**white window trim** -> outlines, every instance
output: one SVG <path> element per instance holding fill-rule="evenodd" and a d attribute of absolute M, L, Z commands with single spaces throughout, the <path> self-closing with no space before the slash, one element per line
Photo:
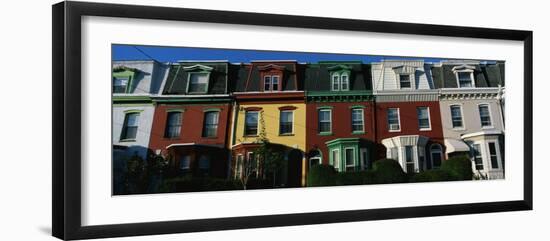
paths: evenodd
<path fill-rule="evenodd" d="M 348 167 L 353 167 L 354 169 L 357 165 L 356 166 L 357 159 L 355 155 L 356 154 L 355 147 L 345 147 L 344 150 L 344 154 L 343 156 L 345 160 L 344 159 L 344 163 L 345 169 L 342 171 L 346 172 Z M 353 164 L 350 166 L 347 165 L 347 161 L 346 150 L 347 150 L 350 149 L 352 150 L 353 158 Z"/>
<path fill-rule="evenodd" d="M 204 94 L 208 93 L 209 84 L 210 80 L 210 72 L 204 73 L 206 72 L 189 72 L 188 74 L 186 90 L 186 93 L 193 93 Z M 189 91 L 191 84 L 191 76 L 194 74 L 205 74 L 206 76 L 206 87 L 205 91 L 197 92 L 191 92 Z"/>
<path fill-rule="evenodd" d="M 351 111 L 351 119 L 352 133 L 364 133 L 365 131 L 365 126 L 364 109 L 362 108 L 352 108 Z M 361 116 L 362 126 L 361 130 L 358 130 L 354 131 L 353 128 L 353 111 L 357 111 L 355 110 L 360 110 L 361 112 Z"/>
<path fill-rule="evenodd" d="M 489 163 L 488 170 L 494 170 L 492 171 L 498 170 L 502 170 L 502 161 L 500 151 L 500 146 L 498 142 L 496 141 L 487 141 L 487 146 L 486 144 L 488 160 Z M 490 143 L 494 143 L 495 145 L 496 157 L 497 155 L 498 168 L 493 168 L 492 166 L 491 159 L 491 155 L 489 145 Z"/>
<path fill-rule="evenodd" d="M 340 74 L 337 73 L 333 73 L 331 76 L 331 90 L 334 91 L 340 91 L 341 83 Z M 335 84 L 334 81 L 335 81 L 335 77 L 337 77 L 336 80 L 337 81 L 337 85 L 336 85 L 339 88 L 337 89 L 334 88 Z"/>
<path fill-rule="evenodd" d="M 437 143 L 430 145 L 430 160 L 432 169 L 435 169 L 433 157 L 434 152 L 435 153 L 439 153 L 441 158 L 441 163 L 439 167 L 437 168 L 440 168 L 443 161 L 443 150 L 441 145 Z M 439 146 L 439 150 L 433 150 L 434 145 L 435 146 Z"/>
<path fill-rule="evenodd" d="M 401 130 L 400 113 L 400 108 L 392 107 L 388 108 L 387 111 L 386 116 L 387 118 L 388 132 L 400 132 Z M 388 114 L 390 109 L 395 109 L 397 110 L 397 114 L 398 124 L 399 128 L 396 130 L 392 130 L 390 127 L 389 118 L 389 114 Z"/>
<path fill-rule="evenodd" d="M 259 111 L 245 111 L 244 121 L 244 125 L 243 136 L 247 137 L 248 136 L 257 136 L 260 128 L 259 123 L 260 116 Z M 249 113 L 257 113 L 257 129 L 256 134 L 247 134 L 246 131 L 246 115 Z"/>
<path fill-rule="evenodd" d="M 418 123 L 419 125 L 419 131 L 430 131 L 432 130 L 431 126 L 432 128 L 431 120 L 430 107 L 426 106 L 420 106 L 418 107 L 417 108 L 417 120 L 418 118 L 418 108 L 426 108 L 428 112 L 428 121 L 429 127 L 427 128 L 422 128 L 420 127 L 420 123 Z"/>
<path fill-rule="evenodd" d="M 486 144 L 483 142 L 473 142 L 472 145 L 472 150 L 476 150 L 474 149 L 474 145 L 478 145 L 480 146 L 479 153 L 480 151 L 481 160 L 482 158 L 483 169 L 477 170 L 476 164 L 475 161 L 475 152 L 472 158 L 473 171 L 475 175 L 476 173 L 481 171 L 485 173 L 488 171 L 488 166 L 486 154 L 487 152 L 486 148 L 488 148 L 488 145 L 484 145 Z"/>
<path fill-rule="evenodd" d="M 467 130 L 466 125 L 464 113 L 464 108 L 462 103 L 451 103 L 453 104 L 449 104 L 448 108 L 450 116 L 450 125 L 453 130 L 461 131 L 466 130 Z M 460 108 L 462 123 L 462 127 L 453 127 L 453 123 L 451 107 L 453 106 L 457 106 Z"/>
<path fill-rule="evenodd" d="M 264 91 L 272 91 L 272 76 L 270 75 L 264 75 L 263 80 L 264 85 L 263 87 Z M 268 84 L 269 88 L 269 89 L 266 90 L 265 88 L 266 84 L 266 79 L 269 78 Z"/>
<path fill-rule="evenodd" d="M 330 152 L 332 158 L 331 159 L 332 165 L 338 172 L 342 171 L 340 170 L 341 162 L 340 157 L 341 157 L 340 153 L 340 149 L 335 148 L 337 149 L 332 149 Z M 336 165 L 335 161 L 336 161 L 334 157 L 335 157 L 334 152 L 337 152 L 338 161 L 338 165 Z"/>
<path fill-rule="evenodd" d="M 317 132 L 322 134 L 324 133 L 332 133 L 332 109 L 328 109 L 328 108 L 326 109 L 318 109 L 318 112 L 325 111 L 329 111 L 329 117 L 330 129 L 328 132 L 324 131 L 326 132 L 319 132 L 321 131 Z M 320 119 L 318 119 L 318 126 L 321 122 Z"/>
<path fill-rule="evenodd" d="M 479 124 L 482 130 L 483 129 L 494 129 L 494 118 L 493 118 L 491 105 L 488 103 L 479 103 L 477 106 L 477 111 L 479 119 Z M 483 126 L 481 122 L 481 113 L 479 109 L 481 105 L 486 105 L 488 108 L 489 115 L 491 123 L 491 125 L 487 126 Z"/>
<path fill-rule="evenodd" d="M 460 88 L 465 89 L 472 88 L 476 88 L 476 85 L 474 75 L 474 71 L 470 69 L 465 69 L 467 70 L 456 70 L 454 71 L 456 80 L 457 82 L 457 87 Z M 460 87 L 460 84 L 459 73 L 463 73 L 466 72 L 470 73 L 470 78 L 472 85 L 472 87 Z"/>
<path fill-rule="evenodd" d="M 350 87 L 350 78 L 348 73 L 347 72 L 343 72 L 339 74 L 340 86 L 340 91 L 349 91 Z M 346 76 L 347 86 L 348 87 L 344 89 L 343 86 L 343 78 L 341 77 Z"/>
<path fill-rule="evenodd" d="M 414 89 L 415 87 L 413 81 L 414 83 L 414 78 L 413 74 L 409 73 L 398 73 L 397 76 L 397 81 L 399 89 L 406 89 L 404 90 Z M 410 87 L 401 87 L 401 81 L 400 79 L 401 75 L 405 75 L 409 76 L 409 79 Z"/>
<path fill-rule="evenodd" d="M 279 122 L 279 135 L 293 135 L 295 134 L 295 130 L 294 126 L 295 122 L 295 115 L 294 110 L 282 110 L 280 111 Z M 281 117 L 283 112 L 288 112 L 292 113 L 292 131 L 289 133 L 281 133 L 280 126 L 281 121 Z"/>
<path fill-rule="evenodd" d="M 402 160 L 398 161 L 401 163 L 402 163 L 402 167 L 405 173 L 408 173 L 407 170 L 406 148 L 407 146 L 411 146 L 412 148 L 412 154 L 411 152 L 414 168 L 414 172 L 416 173 L 418 169 L 419 164 L 418 163 L 418 146 L 414 145 L 403 145 L 398 148 L 398 150 L 400 149 Z"/>

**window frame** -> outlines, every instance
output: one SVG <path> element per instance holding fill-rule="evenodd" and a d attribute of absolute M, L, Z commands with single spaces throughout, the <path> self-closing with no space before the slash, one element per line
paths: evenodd
<path fill-rule="evenodd" d="M 404 169 L 406 173 L 409 173 L 409 164 L 413 163 L 412 164 L 413 168 L 412 173 L 415 173 L 417 168 L 416 160 L 415 155 L 415 146 L 413 145 L 404 145 L 403 147 L 404 157 L 403 159 Z M 410 149 L 410 157 L 411 161 L 410 163 L 407 159 L 407 150 Z"/>
<path fill-rule="evenodd" d="M 280 110 L 279 117 L 279 135 L 293 135 L 294 133 L 294 111 L 292 110 Z M 283 125 L 282 119 L 283 121 L 282 117 L 283 113 L 290 113 L 292 118 L 290 119 L 292 119 L 290 123 L 290 132 L 287 132 L 283 133 L 282 130 L 282 123 Z"/>
<path fill-rule="evenodd" d="M 120 135 L 119 141 L 122 142 L 135 142 L 137 139 L 139 127 L 139 118 L 141 114 L 141 111 L 137 111 L 131 110 L 133 111 L 127 111 L 123 114 L 125 114 L 123 124 Z M 127 131 L 128 125 L 128 121 L 129 115 L 136 115 L 136 121 L 137 123 L 135 127 L 136 128 L 135 135 L 133 138 L 128 138 L 127 133 L 128 135 L 128 129 Z"/>
<path fill-rule="evenodd" d="M 491 171 L 492 170 L 500 170 L 501 168 L 502 162 L 501 164 L 500 148 L 496 141 L 488 141 L 487 144 L 488 154 L 490 166 Z M 493 164 L 494 164 L 492 159 L 493 155 L 496 159 L 495 162 L 496 160 L 497 167 L 495 168 Z M 491 152 L 491 150 L 490 145 L 493 144 L 495 152 L 494 155 Z"/>
<path fill-rule="evenodd" d="M 115 94 L 122 94 L 127 93 L 129 92 L 129 88 L 131 79 L 131 76 L 113 76 L 113 82 L 112 87 L 113 85 L 112 93 Z M 115 81 L 118 80 L 122 80 L 122 79 L 126 80 L 126 84 L 124 86 L 124 91 L 122 92 L 115 92 Z"/>
<path fill-rule="evenodd" d="M 388 132 L 399 132 L 401 131 L 400 116 L 400 108 L 396 107 L 390 107 L 385 111 L 387 112 L 386 116 L 387 120 L 386 125 L 387 123 L 387 128 Z M 390 110 L 391 110 L 393 109 L 397 110 L 397 123 L 398 129 L 391 129 L 390 116 Z"/>
<path fill-rule="evenodd" d="M 336 148 L 330 150 L 331 156 L 331 161 L 333 166 L 337 172 L 340 172 L 341 160 L 340 149 Z M 333 154 L 336 152 L 336 155 Z M 337 159 L 337 163 L 336 161 Z"/>
<path fill-rule="evenodd" d="M 443 162 L 443 151 L 442 147 L 439 143 L 435 143 L 430 146 L 430 160 L 432 169 L 440 169 Z M 436 167 L 433 155 L 437 153 L 438 155 L 439 153 L 440 161 L 439 166 Z M 436 147 L 440 148 L 438 150 L 434 150 L 435 146 Z"/>
<path fill-rule="evenodd" d="M 244 158 L 245 157 L 241 154 L 237 154 L 236 156 L 235 171 L 234 176 L 235 174 L 235 179 L 240 178 L 241 178 L 242 174 L 242 169 Z"/>
<path fill-rule="evenodd" d="M 182 133 L 183 119 L 183 112 L 179 110 L 169 110 L 167 111 L 166 112 L 166 120 L 164 136 L 165 139 L 176 139 L 180 138 Z M 173 114 L 179 114 L 180 116 L 180 120 L 177 126 L 178 126 L 178 134 L 175 136 L 169 136 L 168 133 L 169 135 L 170 121 L 170 115 Z"/>
<path fill-rule="evenodd" d="M 333 73 L 331 76 L 331 91 L 340 91 L 341 84 L 340 77 L 339 73 Z M 336 86 L 338 88 L 333 88 Z"/>
<path fill-rule="evenodd" d="M 476 88 L 476 85 L 474 77 L 474 71 L 472 70 L 462 70 L 460 71 L 455 71 L 455 76 L 457 83 L 457 87 L 460 88 Z M 460 81 L 461 82 L 459 74 L 469 73 L 471 86 L 469 87 L 461 87 Z"/>
<path fill-rule="evenodd" d="M 186 90 L 186 94 L 204 94 L 208 93 L 210 78 L 210 72 L 206 71 L 198 71 L 194 72 L 189 72 L 188 75 Z M 191 87 L 191 81 L 192 75 L 194 75 L 197 74 L 206 75 L 206 81 L 205 90 L 203 91 L 194 91 L 192 92 L 190 91 Z"/>
<path fill-rule="evenodd" d="M 464 115 L 463 108 L 462 104 L 456 103 L 449 105 L 450 117 L 451 125 L 452 129 L 457 130 L 465 130 L 466 128 L 466 126 L 464 120 Z M 458 107 L 460 112 L 460 116 L 461 126 L 459 126 L 455 127 L 454 124 L 453 113 L 452 108 L 454 107 Z"/>
<path fill-rule="evenodd" d="M 399 89 L 413 89 L 413 85 L 412 83 L 411 76 L 412 74 L 405 73 L 401 73 L 399 74 L 398 75 Z M 402 76 L 407 76 L 409 85 L 409 87 L 403 87 L 402 84 L 403 81 L 401 79 Z"/>
<path fill-rule="evenodd" d="M 473 156 L 472 154 L 474 165 L 474 169 L 477 171 L 481 171 L 485 170 L 485 165 L 484 163 L 482 143 L 473 143 L 472 146 Z M 480 164 L 477 163 L 477 161 L 478 155 L 476 155 L 476 151 L 478 152 L 480 161 Z M 477 146 L 479 147 L 477 151 L 476 149 L 476 145 Z M 478 169 L 478 166 L 481 166 L 481 169 Z"/>
<path fill-rule="evenodd" d="M 179 165 L 178 169 L 181 171 L 190 171 L 191 169 L 191 156 L 189 155 L 181 155 L 179 158 Z M 187 157 L 187 164 L 185 168 L 184 167 L 182 164 L 185 157 Z"/>
<path fill-rule="evenodd" d="M 255 111 L 255 110 L 253 111 L 245 111 L 244 122 L 244 127 L 243 136 L 248 137 L 254 137 L 259 135 L 259 128 L 260 111 Z M 255 113 L 257 117 L 256 126 L 256 133 L 254 134 L 248 134 L 247 131 L 247 115 L 251 113 Z"/>
<path fill-rule="evenodd" d="M 492 129 L 494 128 L 493 121 L 493 117 L 491 112 L 491 108 L 489 103 L 480 103 L 476 106 L 478 106 L 478 112 L 480 123 L 482 129 Z M 487 107 L 487 111 L 489 119 L 489 125 L 484 126 L 483 123 L 481 112 L 481 107 L 485 107 L 485 106 Z"/>
<path fill-rule="evenodd" d="M 201 137 L 206 138 L 216 138 L 218 135 L 219 119 L 220 115 L 220 111 L 218 110 L 205 110 L 203 116 L 203 127 Z M 207 115 L 209 115 L 210 114 L 214 114 L 216 115 L 216 119 L 214 135 L 212 136 L 210 136 L 206 135 L 207 129 L 207 122 L 206 124 L 207 119 Z M 214 124 L 210 124 L 208 125 L 212 125 Z"/>
<path fill-rule="evenodd" d="M 420 107 L 416 107 L 417 111 L 417 115 L 418 127 L 419 131 L 431 131 L 432 129 L 431 120 L 430 107 L 426 106 L 418 106 Z M 425 108 L 427 112 L 428 120 L 428 127 L 426 128 L 422 128 L 420 125 L 420 121 L 419 114 L 418 110 Z"/>
<path fill-rule="evenodd" d="M 321 108 L 317 110 L 318 114 L 318 134 L 331 134 L 332 132 L 332 109 L 328 108 Z M 320 113 L 324 111 L 328 111 L 329 115 L 328 114 L 329 118 L 328 122 L 329 124 L 329 130 L 327 131 L 321 131 L 321 117 Z"/>
<path fill-rule="evenodd" d="M 356 148 L 354 147 L 344 147 L 343 149 L 344 153 L 343 158 L 344 156 L 344 172 L 348 172 L 348 168 L 350 168 L 351 167 L 354 172 L 355 170 L 357 165 L 356 164 L 357 162 L 355 154 L 356 154 Z M 348 165 L 348 161 L 347 152 L 349 150 L 351 150 L 351 154 L 353 159 L 353 163 L 350 165 Z"/>
<path fill-rule="evenodd" d="M 350 87 L 350 81 L 349 74 L 346 72 L 341 72 L 340 74 L 339 72 L 340 84 L 340 91 L 349 91 Z M 342 77 L 345 77 L 346 88 L 344 88 L 344 78 Z"/>
<path fill-rule="evenodd" d="M 365 116 L 364 118 L 365 113 L 363 108 L 351 108 L 351 127 L 352 133 L 365 133 Z M 354 130 L 354 126 L 356 126 L 354 123 L 354 111 L 360 111 L 361 113 L 361 130 Z"/>
<path fill-rule="evenodd" d="M 368 149 L 365 147 L 360 147 L 359 150 L 359 156 L 361 168 L 361 170 L 368 170 L 369 163 L 370 161 Z"/>

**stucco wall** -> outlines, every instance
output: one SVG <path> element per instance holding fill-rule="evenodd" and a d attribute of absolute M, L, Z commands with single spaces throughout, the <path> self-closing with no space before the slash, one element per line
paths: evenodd
<path fill-rule="evenodd" d="M 459 139 L 462 134 L 472 133 L 489 130 L 494 130 L 503 131 L 503 125 L 501 111 L 497 100 L 493 99 L 494 100 L 440 100 L 440 108 L 443 130 L 443 135 L 447 138 Z M 450 110 L 450 106 L 456 104 L 461 105 L 462 107 L 463 128 L 457 128 L 453 129 Z M 482 128 L 480 118 L 478 106 L 481 104 L 489 104 L 489 107 L 491 116 L 491 120 L 493 128 Z"/>
<path fill-rule="evenodd" d="M 250 137 L 244 136 L 244 131 L 245 109 L 251 107 L 260 107 L 264 111 L 260 112 L 264 119 L 266 136 L 271 143 L 281 144 L 293 148 L 305 151 L 306 121 L 306 107 L 304 103 L 281 103 L 277 104 L 241 104 L 237 115 L 235 139 L 235 144 L 246 142 L 253 142 L 257 140 L 257 137 Z M 285 107 L 290 106 L 297 107 L 294 111 L 293 135 L 279 135 L 279 123 L 280 107 Z M 259 121 L 258 128 L 259 133 L 262 127 L 261 121 Z"/>
<path fill-rule="evenodd" d="M 115 105 L 112 109 L 112 137 L 113 145 L 118 145 L 130 147 L 129 148 L 126 153 L 130 154 L 130 155 L 136 152 L 141 156 L 145 158 L 147 153 L 147 148 L 149 144 L 152 123 L 153 119 L 154 111 L 154 105 L 130 106 L 119 106 Z M 136 136 L 135 141 L 120 141 L 120 137 L 125 117 L 125 111 L 141 111 L 139 116 L 138 129 Z"/>

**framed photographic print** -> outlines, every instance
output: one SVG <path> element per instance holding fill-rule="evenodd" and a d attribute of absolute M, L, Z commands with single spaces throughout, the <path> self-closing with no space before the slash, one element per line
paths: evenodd
<path fill-rule="evenodd" d="M 284 15 L 66 1 L 53 5 L 53 235 L 62 239 L 79 239 L 282 226 L 524 210 L 532 210 L 532 31 L 526 31 Z"/>

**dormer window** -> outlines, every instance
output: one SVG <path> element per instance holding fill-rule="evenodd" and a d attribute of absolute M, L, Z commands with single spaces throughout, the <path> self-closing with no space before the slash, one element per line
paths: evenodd
<path fill-rule="evenodd" d="M 348 91 L 349 89 L 349 74 L 346 72 L 340 72 L 336 73 L 333 73 L 332 76 L 332 85 L 331 90 L 334 91 Z"/>
<path fill-rule="evenodd" d="M 464 88 L 473 87 L 473 82 L 471 76 L 472 74 L 469 72 L 457 72 L 457 74 L 459 85 L 460 88 Z"/>
<path fill-rule="evenodd" d="M 207 92 L 208 80 L 208 74 L 206 73 L 190 73 L 190 81 L 189 86 L 188 93 L 205 93 Z"/>
<path fill-rule="evenodd" d="M 213 67 L 206 66 L 198 64 L 192 66 L 184 67 L 183 69 L 188 72 L 187 93 L 192 94 L 203 94 L 208 92 L 208 87 L 209 83 L 210 75 L 213 69 Z"/>
<path fill-rule="evenodd" d="M 456 66 L 452 68 L 452 70 L 455 74 L 457 81 L 457 86 L 460 88 L 471 88 L 475 87 L 474 74 L 475 66 L 465 65 L 459 65 L 461 66 Z"/>
<path fill-rule="evenodd" d="M 411 82 L 410 75 L 406 74 L 400 74 L 399 77 L 400 88 L 403 89 L 407 89 L 411 88 Z"/>
<path fill-rule="evenodd" d="M 264 91 L 278 91 L 279 89 L 280 82 L 279 81 L 280 78 L 279 75 L 267 75 L 265 76 L 264 77 Z"/>
<path fill-rule="evenodd" d="M 129 78 L 127 77 L 113 77 L 113 93 L 126 93 L 127 88 L 129 80 Z"/>

